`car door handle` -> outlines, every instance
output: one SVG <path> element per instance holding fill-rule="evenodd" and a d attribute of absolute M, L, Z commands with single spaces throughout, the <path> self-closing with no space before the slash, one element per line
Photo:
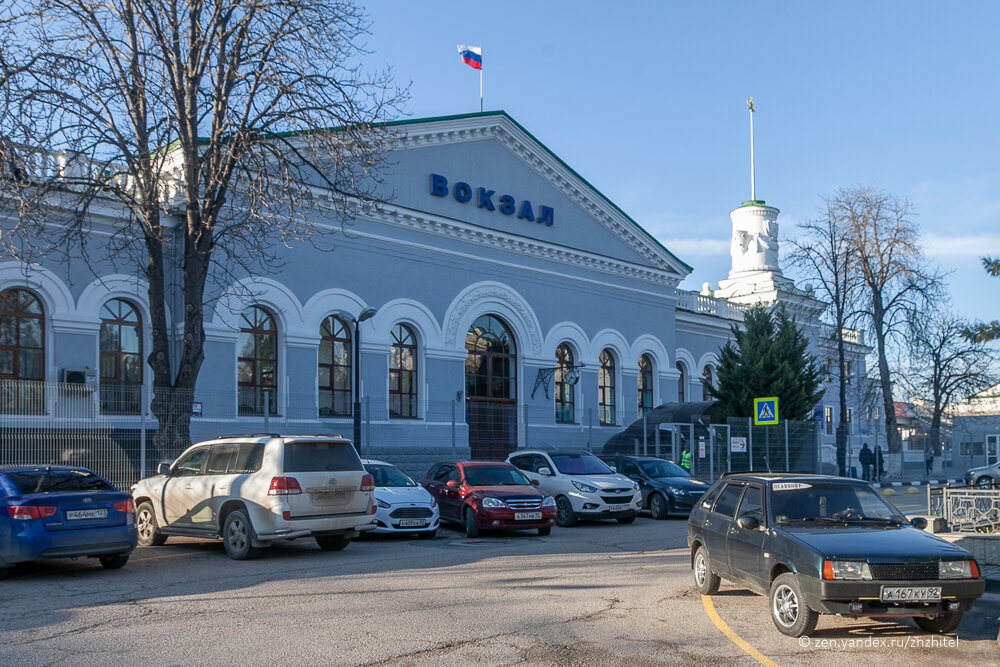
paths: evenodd
<path fill-rule="evenodd" d="M 190 490 L 194 487 L 190 484 L 189 484 L 184 487 L 184 488 L 188 490 Z"/>
<path fill-rule="evenodd" d="M 226 490 L 228 487 L 228 485 L 219 485 L 217 488 L 220 490 Z"/>

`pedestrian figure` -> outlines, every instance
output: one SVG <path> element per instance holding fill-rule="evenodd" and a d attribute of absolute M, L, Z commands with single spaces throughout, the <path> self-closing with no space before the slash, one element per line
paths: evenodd
<path fill-rule="evenodd" d="M 685 446 L 684 450 L 682 451 L 681 458 L 680 466 L 689 472 L 691 471 L 691 452 L 689 447 Z"/>
<path fill-rule="evenodd" d="M 885 462 L 881 446 L 876 446 L 874 457 L 875 461 L 874 470 L 875 474 L 874 478 L 876 482 L 880 481 L 884 473 L 884 468 Z"/>
<path fill-rule="evenodd" d="M 874 455 L 869 447 L 868 443 L 864 443 L 858 457 L 858 461 L 862 468 L 862 479 L 866 481 L 871 481 L 871 468 L 874 461 Z"/>
<path fill-rule="evenodd" d="M 925 474 L 930 475 L 933 468 L 934 452 L 933 447 L 927 447 L 925 450 L 925 466 L 926 470 Z"/>

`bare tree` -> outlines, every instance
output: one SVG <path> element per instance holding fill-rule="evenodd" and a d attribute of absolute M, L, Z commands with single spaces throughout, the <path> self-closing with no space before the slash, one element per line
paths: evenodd
<path fill-rule="evenodd" d="M 909 355 L 907 370 L 899 375 L 915 396 L 928 400 L 930 409 L 931 444 L 935 452 L 940 452 L 940 432 L 943 414 L 954 400 L 966 398 L 995 383 L 997 379 L 993 371 L 994 356 L 985 344 L 969 340 L 966 334 L 968 324 L 952 314 L 942 310 L 937 310 L 928 314 L 914 313 L 908 324 L 907 338 Z"/>
<path fill-rule="evenodd" d="M 799 237 L 791 241 L 792 251 L 789 257 L 791 263 L 811 279 L 818 281 L 817 289 L 818 297 L 829 304 L 826 316 L 832 325 L 837 352 L 837 367 L 836 374 L 839 390 L 839 420 L 837 430 L 837 464 L 841 475 L 848 475 L 847 446 L 847 435 L 850 429 L 848 420 L 847 391 L 850 376 L 844 371 L 847 367 L 845 334 L 855 318 L 854 303 L 862 286 L 857 265 L 852 255 L 853 247 L 850 241 L 849 218 L 844 215 L 843 203 L 836 196 L 827 199 L 818 219 L 801 224 Z"/>
<path fill-rule="evenodd" d="M 899 342 L 913 313 L 922 312 L 941 293 L 941 277 L 937 270 L 928 270 L 918 239 L 918 227 L 910 218 L 912 211 L 910 205 L 889 194 L 863 186 L 839 191 L 831 198 L 833 208 L 849 230 L 850 257 L 862 282 L 859 298 L 859 312 L 873 335 L 881 387 L 889 452 L 888 473 L 892 477 L 902 473 L 902 450 L 893 407 L 892 383 L 887 353 L 888 347 Z"/>
<path fill-rule="evenodd" d="M 207 281 L 256 272 L 281 263 L 280 249 L 300 240 L 330 247 L 314 226 L 317 219 L 350 220 L 350 207 L 378 201 L 389 121 L 406 95 L 393 85 L 388 72 L 366 75 L 361 65 L 369 22 L 351 0 L 8 0 L 0 10 L 0 100 L 0 158 L 9 176 L 0 201 L 16 222 L 2 237 L 7 253 L 29 262 L 36 255 L 128 264 L 147 281 L 153 345 L 147 360 L 154 378 L 153 410 L 161 426 L 156 446 L 166 453 L 188 442 L 191 396 L 202 364 Z M 167 321 L 169 283 L 176 272 L 181 298 L 173 322 Z M 99 225 L 111 237 L 95 244 L 91 231 Z M 180 326 L 180 340 L 170 332 Z"/>

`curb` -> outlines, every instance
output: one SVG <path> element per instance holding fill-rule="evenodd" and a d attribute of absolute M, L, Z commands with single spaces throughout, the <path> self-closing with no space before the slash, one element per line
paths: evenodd
<path fill-rule="evenodd" d="M 963 484 L 965 480 L 953 479 L 944 479 L 940 480 L 931 480 L 904 482 L 880 482 L 872 483 L 872 486 L 876 488 L 883 488 L 911 486 L 937 485 L 954 484 Z"/>

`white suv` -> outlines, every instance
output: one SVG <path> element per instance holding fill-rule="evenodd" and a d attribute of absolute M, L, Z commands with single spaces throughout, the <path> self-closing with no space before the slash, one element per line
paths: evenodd
<path fill-rule="evenodd" d="M 575 450 L 519 450 L 510 455 L 507 461 L 520 469 L 533 483 L 537 480 L 539 490 L 555 498 L 557 506 L 557 522 L 559 526 L 573 526 L 579 518 L 595 519 L 614 518 L 620 523 L 632 523 L 641 507 L 641 496 L 638 485 L 631 479 L 615 472 L 590 452 Z"/>
<path fill-rule="evenodd" d="M 342 550 L 359 532 L 375 529 L 374 478 L 366 472 L 351 442 L 338 436 L 308 435 L 285 436 L 256 434 L 243 436 L 226 436 L 190 446 L 172 464 L 160 463 L 156 476 L 145 478 L 132 487 L 140 546 L 162 545 L 169 536 L 222 538 L 227 554 L 234 559 L 253 558 L 274 541 L 312 536 L 324 551 Z"/>

